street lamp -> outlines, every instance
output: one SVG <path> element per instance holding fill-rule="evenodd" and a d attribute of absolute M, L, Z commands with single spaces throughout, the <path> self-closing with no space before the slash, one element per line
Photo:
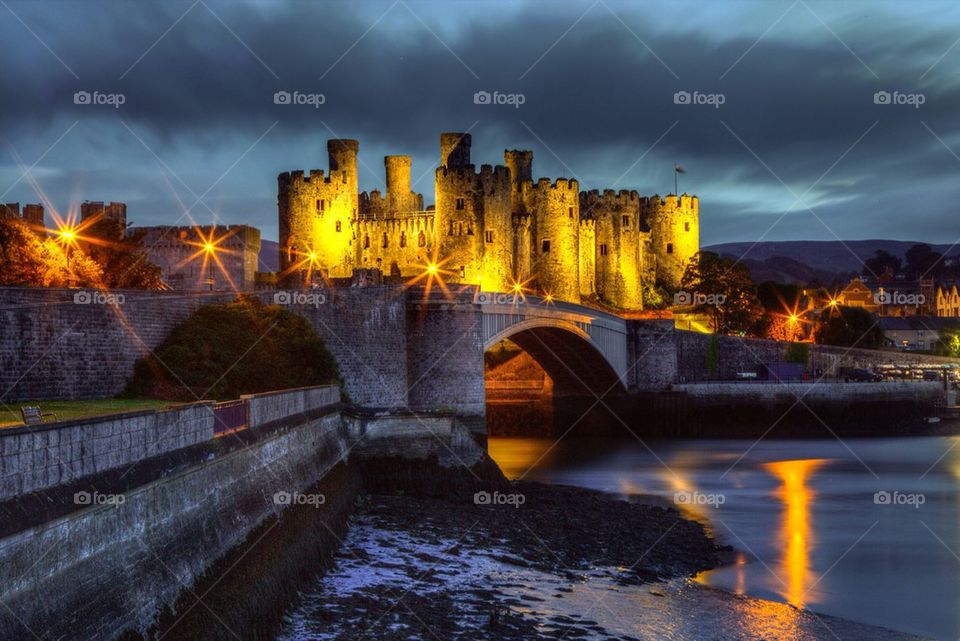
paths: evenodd
<path fill-rule="evenodd" d="M 214 256 L 216 248 L 214 244 L 209 241 L 205 241 L 203 245 L 203 250 L 207 256 L 206 261 L 208 265 L 208 282 L 210 290 L 213 292 L 215 280 L 213 268 Z"/>

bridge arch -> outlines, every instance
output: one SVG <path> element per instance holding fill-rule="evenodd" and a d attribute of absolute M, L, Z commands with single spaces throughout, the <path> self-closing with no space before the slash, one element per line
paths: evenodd
<path fill-rule="evenodd" d="M 511 303 L 499 304 L 482 304 L 484 350 L 488 351 L 505 339 L 509 339 L 532 357 L 553 380 L 555 395 L 601 395 L 626 392 L 626 331 L 623 319 L 578 305 L 546 301 L 537 297 L 529 296 Z"/>

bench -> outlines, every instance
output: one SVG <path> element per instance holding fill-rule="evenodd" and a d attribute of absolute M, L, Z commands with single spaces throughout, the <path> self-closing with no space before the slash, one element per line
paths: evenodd
<path fill-rule="evenodd" d="M 28 425 L 35 424 L 39 424 L 45 422 L 45 417 L 52 417 L 54 421 L 58 420 L 56 414 L 49 412 L 46 413 L 42 412 L 39 406 L 22 406 L 20 409 L 23 422 Z"/>

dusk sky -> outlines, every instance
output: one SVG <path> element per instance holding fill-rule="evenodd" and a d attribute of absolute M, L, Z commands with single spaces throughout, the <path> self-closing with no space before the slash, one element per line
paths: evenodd
<path fill-rule="evenodd" d="M 700 196 L 703 245 L 728 241 L 886 238 L 952 244 L 960 234 L 957 211 L 960 194 L 960 6 L 955 2 L 825 2 L 807 1 L 624 3 L 607 0 L 580 2 L 302 2 L 279 5 L 268 1 L 105 2 L 0 0 L 0 69 L 5 95 L 0 107 L 0 202 L 43 202 L 62 213 L 83 200 L 124 200 L 134 224 L 245 223 L 261 228 L 264 238 L 277 239 L 276 175 L 283 170 L 327 168 L 325 141 L 333 136 L 359 139 L 361 190 L 383 189 L 383 154 L 411 154 L 415 189 L 431 204 L 440 131 L 470 131 L 475 164 L 502 164 L 504 148 L 532 148 L 535 177 L 577 177 L 582 189 L 636 189 L 643 194 L 672 192 L 674 161 L 686 167 L 680 189 Z M 324 95 L 322 106 L 274 104 L 277 91 Z M 473 103 L 477 91 L 522 94 L 522 105 Z M 122 94 L 123 104 L 75 104 L 74 94 Z M 713 104 L 674 104 L 679 91 L 690 92 Z M 884 91 L 901 104 L 875 104 L 875 93 Z"/>

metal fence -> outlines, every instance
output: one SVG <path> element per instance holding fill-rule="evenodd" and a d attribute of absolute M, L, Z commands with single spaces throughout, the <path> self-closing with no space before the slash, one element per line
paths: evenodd
<path fill-rule="evenodd" d="M 234 400 L 215 404 L 214 409 L 214 436 L 247 428 L 248 424 L 248 405 L 246 400 Z"/>

